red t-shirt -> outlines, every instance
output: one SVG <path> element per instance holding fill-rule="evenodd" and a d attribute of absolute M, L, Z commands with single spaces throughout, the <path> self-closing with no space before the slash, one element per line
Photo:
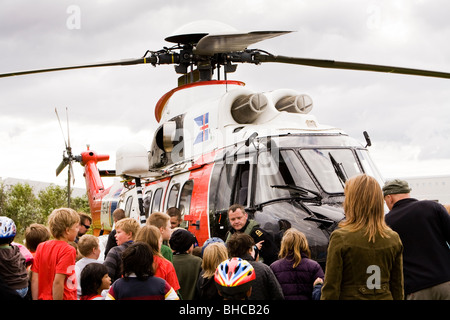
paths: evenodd
<path fill-rule="evenodd" d="M 59 240 L 49 240 L 38 245 L 35 256 L 34 262 L 32 267 L 32 271 L 38 274 L 39 285 L 38 288 L 38 300 L 53 300 L 52 290 L 55 274 L 66 274 L 66 279 L 64 286 L 63 300 L 77 300 L 77 287 L 75 270 L 76 254 L 76 249 L 66 242 Z"/>
<path fill-rule="evenodd" d="M 154 266 L 155 272 L 154 276 L 161 278 L 167 281 L 172 288 L 176 291 L 177 291 L 181 288 L 180 287 L 176 273 L 172 263 L 166 259 L 155 255 L 153 256 L 154 260 Z"/>

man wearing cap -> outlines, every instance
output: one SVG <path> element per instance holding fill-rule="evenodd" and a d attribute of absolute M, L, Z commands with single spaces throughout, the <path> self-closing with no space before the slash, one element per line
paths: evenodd
<path fill-rule="evenodd" d="M 385 218 L 387 224 L 398 233 L 404 246 L 403 259 L 404 282 L 406 300 L 450 300 L 450 251 L 447 243 L 450 243 L 450 216 L 442 205 L 436 202 L 427 200 L 418 200 L 410 197 L 411 189 L 406 181 L 396 179 L 385 183 L 383 190 L 385 202 L 390 211 Z"/>

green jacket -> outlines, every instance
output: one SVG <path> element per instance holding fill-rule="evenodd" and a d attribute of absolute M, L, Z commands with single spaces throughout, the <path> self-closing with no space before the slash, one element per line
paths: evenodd
<path fill-rule="evenodd" d="M 328 249 L 324 283 L 321 296 L 322 300 L 404 300 L 403 281 L 403 265 L 402 258 L 403 246 L 397 233 L 391 230 L 388 231 L 389 238 L 383 238 L 377 235 L 374 243 L 369 241 L 363 230 L 351 232 L 344 228 L 336 230 L 331 234 Z"/>
<path fill-rule="evenodd" d="M 259 225 L 255 220 L 249 219 L 248 218 L 248 222 L 246 227 L 244 231 L 242 232 L 248 235 L 250 235 L 250 234 L 255 227 L 259 227 Z M 227 234 L 227 236 L 225 242 L 228 242 L 229 238 L 236 232 L 234 229 L 231 229 Z"/>

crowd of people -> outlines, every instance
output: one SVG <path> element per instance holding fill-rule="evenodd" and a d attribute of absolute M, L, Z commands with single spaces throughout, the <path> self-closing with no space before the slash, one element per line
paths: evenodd
<path fill-rule="evenodd" d="M 373 177 L 363 174 L 348 179 L 345 185 L 345 199 L 343 205 L 345 217 L 331 234 L 328 248 L 325 273 L 319 263 L 312 259 L 306 235 L 292 227 L 281 235 L 280 243 L 248 216 L 243 205 L 232 205 L 228 211 L 230 229 L 225 239 L 212 237 L 199 246 L 196 237 L 189 231 L 180 227 L 181 217 L 179 210 L 171 207 L 166 213 L 156 212 L 151 214 L 144 225 L 131 218 L 126 218 L 123 209 L 116 209 L 113 214 L 115 228 L 109 233 L 103 259 L 99 259 L 101 254 L 99 238 L 87 233 L 92 223 L 91 217 L 68 208 L 55 209 L 49 216 L 47 226 L 32 223 L 25 233 L 25 246 L 14 242 L 16 231 L 14 221 L 7 217 L 0 217 L 0 290 L 2 299 L 65 300 L 236 300 L 242 299 L 255 300 L 401 300 L 405 299 L 450 300 L 450 216 L 444 206 L 432 201 L 412 199 L 407 182 L 398 179 L 386 182 L 382 189 Z M 385 216 L 384 207 L 385 202 L 390 211 Z"/>

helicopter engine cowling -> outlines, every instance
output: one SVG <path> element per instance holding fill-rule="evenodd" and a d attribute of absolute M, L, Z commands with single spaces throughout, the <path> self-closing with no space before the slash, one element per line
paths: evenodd
<path fill-rule="evenodd" d="M 266 108 L 268 103 L 268 99 L 264 94 L 260 93 L 251 94 L 240 96 L 235 99 L 231 107 L 231 112 L 233 119 L 237 122 L 242 124 L 246 124 L 254 122 L 258 117 Z"/>
<path fill-rule="evenodd" d="M 313 102 L 310 96 L 303 94 L 292 96 L 285 96 L 278 100 L 275 104 L 275 108 L 279 111 L 285 111 L 291 113 L 296 113 L 305 114 L 310 112 L 313 106 Z"/>

